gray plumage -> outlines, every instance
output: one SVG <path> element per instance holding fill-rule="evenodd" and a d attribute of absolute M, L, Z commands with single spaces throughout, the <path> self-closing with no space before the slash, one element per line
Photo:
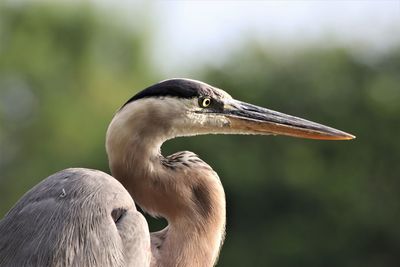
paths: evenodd
<path fill-rule="evenodd" d="M 143 216 L 137 211 L 129 194 L 117 180 L 103 172 L 86 169 L 67 169 L 52 175 L 35 186 L 22 197 L 0 222 L 0 266 L 145 266 L 149 264 L 150 239 L 147 224 Z"/>

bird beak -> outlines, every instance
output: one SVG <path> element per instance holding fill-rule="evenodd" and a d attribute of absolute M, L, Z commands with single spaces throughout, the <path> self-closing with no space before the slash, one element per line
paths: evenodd
<path fill-rule="evenodd" d="M 224 116 L 230 121 L 229 126 L 231 131 L 234 132 L 246 134 L 262 134 L 283 135 L 301 138 L 328 140 L 347 140 L 354 139 L 355 136 L 345 132 L 317 123 L 264 108 L 236 100 L 230 100 L 224 103 Z"/>

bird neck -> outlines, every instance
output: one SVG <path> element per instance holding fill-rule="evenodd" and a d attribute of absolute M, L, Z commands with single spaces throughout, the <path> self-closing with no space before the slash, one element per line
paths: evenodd
<path fill-rule="evenodd" d="M 224 229 L 217 229 L 214 227 L 205 228 L 201 229 L 194 227 L 193 222 L 188 220 L 184 220 L 178 223 L 172 223 L 160 232 L 152 233 L 151 238 L 152 243 L 151 246 L 153 257 L 152 266 L 179 266 L 210 267 L 215 265 L 219 254 L 219 250 L 223 239 Z M 164 239 L 160 239 L 158 234 L 163 231 Z"/>
<path fill-rule="evenodd" d="M 155 261 L 155 266 L 213 266 L 217 259 L 224 235 L 225 225 L 225 197 L 223 188 L 217 175 L 208 165 L 189 152 L 181 152 L 188 161 L 184 164 L 167 165 L 169 159 L 161 155 L 160 148 L 165 139 L 149 135 L 132 135 L 132 131 L 128 134 L 114 125 L 108 130 L 106 143 L 110 166 L 113 176 L 119 180 L 130 193 L 135 202 L 145 211 L 151 215 L 167 218 L 168 226 L 161 238 L 159 233 L 152 233 L 152 250 Z"/>

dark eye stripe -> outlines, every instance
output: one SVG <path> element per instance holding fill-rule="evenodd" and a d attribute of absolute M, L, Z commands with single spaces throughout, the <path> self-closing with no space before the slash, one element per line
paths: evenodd
<path fill-rule="evenodd" d="M 219 99 L 208 97 L 201 97 L 198 99 L 198 103 L 199 107 L 203 108 L 203 110 L 197 112 L 202 113 L 206 112 L 209 113 L 219 113 L 223 112 L 224 108 L 224 102 Z M 205 100 L 206 100 L 209 99 L 210 101 L 211 102 L 207 105 L 205 105 L 203 104 Z"/>
<path fill-rule="evenodd" d="M 202 83 L 190 80 L 184 79 L 172 79 L 170 80 L 166 80 L 151 86 L 138 93 L 127 101 L 121 108 L 128 104 L 132 102 L 143 98 L 154 97 L 161 97 L 166 96 L 189 99 L 207 95 L 215 95 L 218 93 L 213 90 L 212 86 Z"/>

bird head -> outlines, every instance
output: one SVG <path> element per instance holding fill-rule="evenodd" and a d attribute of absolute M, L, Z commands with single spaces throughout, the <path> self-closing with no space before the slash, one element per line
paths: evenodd
<path fill-rule="evenodd" d="M 134 127 L 136 132 L 143 137 L 157 135 L 164 140 L 180 136 L 188 136 L 200 134 L 247 134 L 270 135 L 283 135 L 302 138 L 329 140 L 347 140 L 355 138 L 353 135 L 321 124 L 268 109 L 233 99 L 229 94 L 222 90 L 202 82 L 188 79 L 169 79 L 151 86 L 140 92 L 127 101 L 121 108 L 114 119 L 118 118 Z"/>

